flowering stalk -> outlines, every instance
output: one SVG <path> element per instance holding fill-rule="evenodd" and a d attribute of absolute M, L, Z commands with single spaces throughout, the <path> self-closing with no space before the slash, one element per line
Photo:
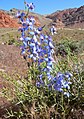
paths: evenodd
<path fill-rule="evenodd" d="M 33 16 L 27 17 L 30 10 L 34 10 L 35 6 L 33 3 L 28 3 L 24 2 L 25 4 L 26 9 L 28 10 L 27 14 L 18 12 L 16 16 L 17 17 L 18 17 L 22 25 L 23 26 L 19 28 L 19 31 L 21 31 L 21 35 L 20 40 L 21 40 L 23 44 L 20 48 L 21 50 L 21 54 L 25 59 L 27 58 L 31 59 L 32 63 L 37 65 L 38 69 L 39 73 L 40 72 L 38 76 L 37 77 L 36 86 L 40 88 L 41 87 L 47 86 L 49 89 L 53 89 L 62 92 L 69 97 L 69 93 L 65 90 L 69 90 L 70 88 L 70 86 L 69 86 L 71 82 L 70 81 L 71 75 L 70 73 L 66 73 L 62 74 L 63 73 L 57 73 L 57 75 L 55 77 L 51 75 L 52 72 L 54 59 L 53 58 L 54 48 L 52 40 L 52 37 L 48 34 L 46 34 L 46 35 L 42 33 L 43 29 L 45 26 L 45 25 L 41 27 L 35 27 L 35 20 Z M 54 26 L 53 25 L 50 29 L 50 33 L 53 35 L 56 34 L 56 30 Z M 33 74 L 33 78 L 34 76 L 36 74 Z"/>

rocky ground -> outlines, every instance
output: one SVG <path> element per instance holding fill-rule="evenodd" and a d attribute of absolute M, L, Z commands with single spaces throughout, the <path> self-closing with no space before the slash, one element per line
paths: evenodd
<path fill-rule="evenodd" d="M 0 112 L 0 114 L 2 109 L 1 109 L 4 105 L 6 107 L 8 103 L 7 99 L 3 98 L 2 93 L 1 93 L 3 88 L 10 87 L 11 90 L 12 86 L 6 79 L 8 77 L 4 78 L 6 77 L 3 78 L 2 74 L 4 74 L 4 73 L 13 78 L 17 80 L 16 76 L 17 78 L 18 74 L 20 77 L 24 77 L 27 71 L 27 65 L 23 58 L 21 57 L 20 52 L 20 51 L 19 47 L 18 47 L 11 45 L 0 45 Z"/>
<path fill-rule="evenodd" d="M 13 28 L 18 28 L 19 27 L 19 23 L 18 25 L 17 20 L 14 19 L 9 15 L 2 11 L 0 11 L 0 27 Z"/>

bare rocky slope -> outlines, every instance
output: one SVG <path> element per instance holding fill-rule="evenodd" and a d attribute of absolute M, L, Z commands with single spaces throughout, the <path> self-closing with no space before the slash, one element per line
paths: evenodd
<path fill-rule="evenodd" d="M 19 20 L 15 19 L 16 12 L 17 14 L 18 9 L 12 8 L 14 9 L 9 10 L 11 11 L 0 10 L 0 28 L 4 28 L 2 27 L 7 28 L 17 28 L 21 25 L 17 23 L 19 22 L 17 21 Z M 36 21 L 35 25 L 37 26 L 41 26 L 46 24 L 46 26 L 52 22 L 52 20 L 43 16 L 44 15 L 40 15 L 36 13 L 31 13 L 30 11 L 29 16 L 33 15 L 31 16 L 35 16 L 34 17 Z M 25 12 L 26 11 L 20 10 L 21 12 Z"/>
<path fill-rule="evenodd" d="M 51 24 L 57 25 L 55 26 L 60 28 L 67 27 L 80 28 L 84 28 L 84 5 L 78 8 L 68 9 L 60 11 L 58 11 L 46 16 L 46 18 L 48 18 L 52 19 L 52 23 Z"/>
<path fill-rule="evenodd" d="M 14 18 L 3 11 L 0 11 L 0 29 L 1 27 L 8 28 L 15 28 L 19 27 L 19 23 L 18 25 L 17 20 L 13 19 Z"/>
<path fill-rule="evenodd" d="M 36 26 L 40 26 L 44 25 L 49 26 L 53 24 L 58 28 L 62 28 L 66 27 L 73 28 L 84 28 L 84 5 L 78 8 L 66 9 L 61 11 L 57 11 L 51 14 L 47 15 L 46 16 L 35 13 L 30 12 L 29 15 L 29 16 L 33 15 L 35 17 L 36 21 Z M 9 10 L 11 11 L 0 10 L 0 27 L 10 27 L 8 28 L 13 27 L 13 28 L 15 27 L 17 28 L 19 24 L 18 24 L 16 19 L 14 19 L 15 14 L 17 13 L 18 9 L 12 8 L 14 9 Z M 22 11 L 24 10 L 19 10 Z"/>

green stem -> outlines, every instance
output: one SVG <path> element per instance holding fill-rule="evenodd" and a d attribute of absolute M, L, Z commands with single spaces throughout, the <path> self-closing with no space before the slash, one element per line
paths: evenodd
<path fill-rule="evenodd" d="M 65 119 L 65 114 L 64 103 L 63 92 L 61 95 L 62 105 L 63 117 L 63 119 Z"/>

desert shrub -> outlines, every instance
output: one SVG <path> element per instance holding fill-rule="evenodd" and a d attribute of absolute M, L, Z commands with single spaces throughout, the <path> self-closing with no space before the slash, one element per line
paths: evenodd
<path fill-rule="evenodd" d="M 65 56 L 69 54 L 69 53 L 73 55 L 75 55 L 79 53 L 79 46 L 77 41 L 71 41 L 67 38 L 68 39 L 64 39 L 59 42 L 60 43 L 55 43 L 55 46 L 56 50 L 55 48 L 56 56 L 60 55 L 64 57 Z"/>
<path fill-rule="evenodd" d="M 9 40 L 8 40 L 7 44 L 9 45 L 13 45 L 15 43 L 15 39 L 14 38 Z"/>

